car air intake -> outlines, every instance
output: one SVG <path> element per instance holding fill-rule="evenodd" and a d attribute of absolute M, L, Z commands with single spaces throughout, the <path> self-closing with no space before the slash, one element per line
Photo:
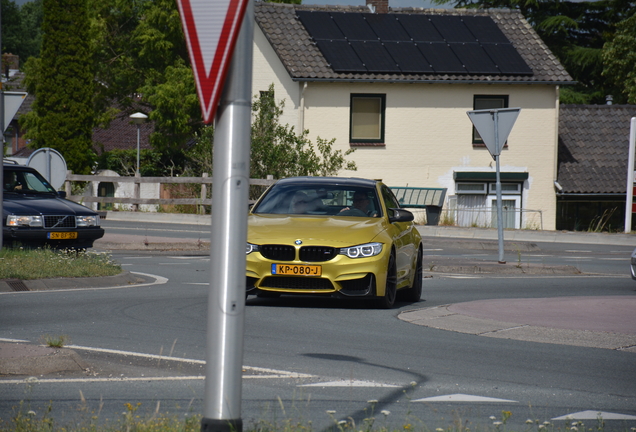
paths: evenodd
<path fill-rule="evenodd" d="M 283 245 L 263 245 L 259 248 L 262 256 L 268 259 L 279 261 L 293 261 L 295 258 L 295 249 L 293 246 Z"/>
<path fill-rule="evenodd" d="M 301 247 L 299 257 L 300 261 L 307 262 L 321 262 L 328 261 L 332 259 L 338 254 L 338 249 L 331 247 L 311 246 Z"/>
<path fill-rule="evenodd" d="M 76 228 L 76 220 L 75 216 L 67 215 L 60 216 L 44 216 L 44 228 Z"/>

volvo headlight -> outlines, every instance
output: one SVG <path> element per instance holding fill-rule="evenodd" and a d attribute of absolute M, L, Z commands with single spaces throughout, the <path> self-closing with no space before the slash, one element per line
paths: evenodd
<path fill-rule="evenodd" d="M 350 258 L 357 258 L 370 257 L 375 256 L 381 253 L 383 247 L 382 243 L 369 243 L 367 244 L 359 245 L 340 249 L 340 254 L 346 255 Z"/>
<path fill-rule="evenodd" d="M 76 216 L 76 226 L 78 227 L 82 227 L 99 226 L 100 224 L 100 220 L 99 215 L 95 215 L 93 216 Z"/>
<path fill-rule="evenodd" d="M 27 216 L 13 215 L 9 215 L 7 218 L 6 225 L 14 227 L 22 226 L 37 227 L 43 227 L 42 216 Z"/>
<path fill-rule="evenodd" d="M 259 246 L 254 244 L 248 243 L 246 243 L 246 255 L 251 254 L 249 253 L 255 252 L 259 250 Z"/>

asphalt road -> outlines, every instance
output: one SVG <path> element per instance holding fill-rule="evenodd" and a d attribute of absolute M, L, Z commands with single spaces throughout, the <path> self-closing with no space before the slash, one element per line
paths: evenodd
<path fill-rule="evenodd" d="M 248 426 L 260 419 L 279 424 L 311 422 L 318 431 L 340 420 L 363 424 L 365 418 L 376 417 L 376 425 L 443 427 L 465 425 L 474 430 L 502 420 L 502 411 L 512 412 L 506 428 L 526 429 L 526 420 L 548 421 L 560 427 L 571 422 L 562 418 L 573 414 L 591 428 L 602 411 L 606 430 L 626 430 L 636 425 L 636 364 L 633 352 L 490 337 L 417 325 L 400 319 L 398 315 L 418 310 L 481 300 L 537 299 L 588 296 L 633 296 L 636 285 L 626 274 L 630 248 L 622 246 L 556 245 L 535 248 L 527 245 L 523 254 L 545 255 L 565 265 L 583 266 L 594 275 L 546 275 L 430 274 L 425 278 L 423 300 L 415 304 L 401 303 L 394 310 L 377 310 L 364 304 L 326 299 L 288 297 L 275 300 L 251 298 L 247 301 L 246 316 L 242 418 Z M 12 293 L 0 295 L 0 338 L 36 342 L 45 334 L 69 336 L 74 350 L 87 362 L 88 370 L 31 379 L 0 379 L 0 418 L 8 419 L 20 403 L 41 415 L 51 403 L 53 417 L 61 423 L 97 415 L 99 419 L 120 419 L 126 403 L 140 404 L 136 414 L 150 414 L 156 410 L 181 416 L 202 413 L 203 381 L 201 364 L 204 360 L 209 260 L 204 252 L 161 253 L 124 251 L 112 255 L 127 270 L 143 274 L 151 284 L 112 289 Z M 428 259 L 454 259 L 468 255 L 497 256 L 497 251 L 473 249 L 455 239 L 437 239 L 442 245 L 430 248 Z M 183 238 L 186 234 L 182 227 L 175 227 Z"/>

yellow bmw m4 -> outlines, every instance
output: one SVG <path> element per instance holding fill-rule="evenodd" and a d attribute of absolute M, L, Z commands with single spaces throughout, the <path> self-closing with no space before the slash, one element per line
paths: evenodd
<path fill-rule="evenodd" d="M 294 177 L 280 180 L 270 187 L 252 208 L 248 217 L 248 229 L 246 255 L 247 294 L 268 297 L 276 297 L 282 294 L 303 295 L 326 295 L 348 298 L 374 298 L 380 307 L 393 308 L 398 293 L 406 301 L 419 301 L 422 291 L 422 249 L 421 238 L 413 223 L 413 214 L 402 208 L 389 188 L 380 181 L 354 178 L 320 177 Z"/>

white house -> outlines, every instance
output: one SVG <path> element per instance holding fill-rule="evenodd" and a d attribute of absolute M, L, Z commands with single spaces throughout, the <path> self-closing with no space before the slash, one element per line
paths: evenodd
<path fill-rule="evenodd" d="M 555 229 L 559 88 L 574 81 L 519 12 L 508 10 L 439 10 L 408 8 L 389 9 L 386 2 L 377 1 L 364 7 L 312 6 L 257 2 L 255 16 L 253 93 L 266 91 L 274 83 L 276 100 L 286 100 L 281 121 L 310 132 L 310 138 L 336 139 L 336 149 L 357 149 L 350 157 L 359 166 L 356 172 L 345 171 L 339 175 L 382 179 L 390 186 L 448 188 L 446 207 L 461 210 L 450 214 L 461 225 L 489 226 L 495 194 L 495 163 L 466 114 L 471 109 L 519 107 L 521 111 L 500 158 L 505 206 L 516 211 L 506 213 L 505 227 Z"/>

